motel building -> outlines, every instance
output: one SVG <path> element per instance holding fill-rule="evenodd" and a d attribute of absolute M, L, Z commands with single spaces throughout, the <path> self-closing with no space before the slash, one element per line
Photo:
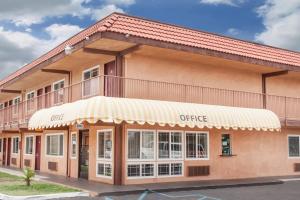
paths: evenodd
<path fill-rule="evenodd" d="M 81 178 L 109 184 L 122 185 L 184 181 L 233 179 L 278 176 L 300 175 L 300 53 L 226 37 L 191 29 L 121 14 L 114 13 L 79 33 L 17 71 L 0 81 L 0 162 L 3 167 L 22 168 L 28 167 L 41 172 L 75 178 Z"/>

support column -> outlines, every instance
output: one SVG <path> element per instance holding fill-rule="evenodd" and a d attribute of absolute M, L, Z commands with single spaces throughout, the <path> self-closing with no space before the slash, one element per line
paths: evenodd
<path fill-rule="evenodd" d="M 123 166 L 122 168 L 123 162 L 122 164 L 123 158 L 122 152 L 123 146 L 123 142 L 122 138 L 123 130 L 123 124 L 118 124 L 116 125 L 115 126 L 114 146 L 114 185 L 122 185 L 122 176 L 123 178 L 122 170 Z"/>

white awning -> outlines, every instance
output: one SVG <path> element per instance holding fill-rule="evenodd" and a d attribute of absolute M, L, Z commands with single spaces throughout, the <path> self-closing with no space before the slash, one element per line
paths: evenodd
<path fill-rule="evenodd" d="M 272 111 L 264 109 L 257 109 L 233 107 L 187 103 L 163 101 L 121 98 L 97 96 L 87 99 L 50 108 L 37 111 L 31 118 L 29 122 L 29 129 L 39 129 L 52 128 L 69 125 L 86 121 L 89 123 L 95 123 L 99 121 L 115 123 L 119 124 L 124 121 L 131 124 L 134 123 L 143 124 L 147 123 L 151 125 L 157 124 L 161 126 L 168 125 L 172 127 L 176 125 L 181 127 L 216 128 L 249 130 L 276 131 L 280 131 L 281 127 L 280 120 Z"/>

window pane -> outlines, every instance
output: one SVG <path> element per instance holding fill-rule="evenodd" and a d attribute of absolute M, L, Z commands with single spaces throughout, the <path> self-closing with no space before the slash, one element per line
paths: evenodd
<path fill-rule="evenodd" d="M 0 152 L 2 152 L 2 139 L 0 139 Z"/>
<path fill-rule="evenodd" d="M 98 70 L 99 72 L 98 68 L 96 68 L 92 70 L 91 73 L 91 77 L 97 77 L 98 75 Z"/>
<path fill-rule="evenodd" d="M 158 164 L 158 175 L 161 176 L 165 176 L 170 174 L 170 165 L 168 164 Z"/>
<path fill-rule="evenodd" d="M 205 134 L 197 134 L 198 144 L 197 150 L 198 152 L 198 158 L 207 158 L 207 135 Z"/>
<path fill-rule="evenodd" d="M 47 136 L 47 155 L 50 155 L 50 136 Z"/>
<path fill-rule="evenodd" d="M 91 75 L 90 71 L 86 71 L 88 72 L 84 72 L 84 80 L 86 80 L 90 78 L 91 76 Z"/>
<path fill-rule="evenodd" d="M 33 141 L 33 137 L 26 137 L 26 146 L 25 153 L 28 154 L 32 154 Z"/>
<path fill-rule="evenodd" d="M 167 132 L 159 132 L 158 135 L 159 152 L 159 158 L 169 158 L 169 133 Z"/>
<path fill-rule="evenodd" d="M 104 134 L 103 132 L 99 132 L 98 135 L 98 158 L 104 158 Z"/>
<path fill-rule="evenodd" d="M 104 164 L 100 163 L 98 163 L 98 167 L 97 172 L 98 175 L 104 175 Z"/>
<path fill-rule="evenodd" d="M 140 176 L 140 165 L 128 165 L 127 172 L 127 176 L 130 177 L 135 177 Z"/>
<path fill-rule="evenodd" d="M 75 157 L 76 155 L 76 149 L 77 141 L 76 134 L 72 134 L 72 141 L 71 139 L 72 143 L 72 156 Z"/>
<path fill-rule="evenodd" d="M 172 163 L 171 166 L 171 175 L 182 175 L 182 164 L 180 163 Z"/>
<path fill-rule="evenodd" d="M 142 164 L 142 172 L 141 176 L 154 176 L 154 165 L 152 164 Z"/>
<path fill-rule="evenodd" d="M 231 155 L 231 150 L 230 135 L 228 134 L 222 134 L 222 142 L 221 140 L 222 144 L 222 155 Z"/>
<path fill-rule="evenodd" d="M 128 158 L 131 159 L 139 159 L 140 157 L 140 132 L 130 131 L 128 133 Z"/>
<path fill-rule="evenodd" d="M 142 159 L 154 159 L 154 133 L 152 132 L 142 132 L 142 147 L 141 151 L 142 155 Z"/>
<path fill-rule="evenodd" d="M 179 132 L 175 132 L 171 133 L 171 158 L 182 158 L 182 134 Z"/>
<path fill-rule="evenodd" d="M 59 142 L 60 140 L 59 149 L 59 155 L 63 155 L 63 135 L 58 136 L 60 137 Z"/>
<path fill-rule="evenodd" d="M 297 137 L 290 136 L 289 139 L 289 156 L 292 157 L 298 157 L 300 156 L 299 153 L 299 139 L 298 135 Z"/>
<path fill-rule="evenodd" d="M 109 176 L 113 175 L 111 174 L 112 170 L 111 168 L 111 164 L 105 164 L 105 176 Z"/>
<path fill-rule="evenodd" d="M 59 155 L 58 149 L 59 147 L 59 137 L 57 136 L 50 136 L 50 155 Z"/>
<path fill-rule="evenodd" d="M 105 132 L 105 158 L 110 159 L 112 155 L 111 156 L 112 152 L 112 143 L 111 132 Z"/>
<path fill-rule="evenodd" d="M 196 158 L 196 134 L 191 133 L 187 133 L 186 136 L 186 157 L 189 158 Z"/>

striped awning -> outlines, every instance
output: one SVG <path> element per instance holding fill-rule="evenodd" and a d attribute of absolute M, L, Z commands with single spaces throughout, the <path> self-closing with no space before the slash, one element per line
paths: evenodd
<path fill-rule="evenodd" d="M 161 126 L 168 125 L 172 127 L 177 126 L 195 128 L 193 127 L 204 128 L 230 129 L 237 130 L 237 129 L 246 130 L 279 131 L 281 128 L 280 120 L 272 111 L 264 109 L 257 109 L 233 107 L 187 103 L 165 101 L 121 98 L 99 96 L 95 97 L 37 111 L 29 121 L 29 129 L 39 129 L 52 128 L 70 125 L 77 123 L 81 123 L 85 121 L 89 123 L 95 123 L 99 121 L 119 124 L 124 121 L 131 124 L 136 123 L 142 125 L 146 123 L 152 125 L 157 124 Z"/>

